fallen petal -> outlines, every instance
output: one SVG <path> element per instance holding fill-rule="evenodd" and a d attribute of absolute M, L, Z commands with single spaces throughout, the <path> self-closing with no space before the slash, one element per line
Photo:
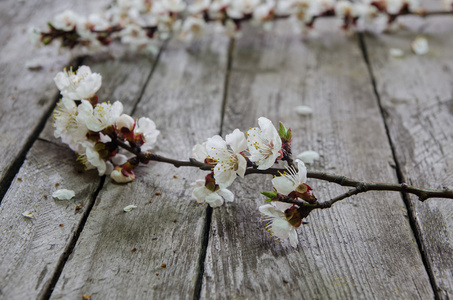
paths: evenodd
<path fill-rule="evenodd" d="M 138 207 L 134 205 L 129 205 L 123 208 L 124 213 L 125 212 L 129 212 Z"/>
<path fill-rule="evenodd" d="M 313 151 L 305 151 L 296 156 L 298 157 L 297 158 L 301 160 L 305 163 L 309 164 L 313 164 L 316 159 L 317 161 L 320 157 L 320 156 L 317 152 Z"/>
<path fill-rule="evenodd" d="M 34 216 L 30 211 L 26 211 L 22 213 L 23 216 L 29 218 L 34 218 Z"/>
<path fill-rule="evenodd" d="M 414 53 L 418 55 L 423 55 L 429 52 L 429 45 L 427 39 L 423 37 L 417 37 L 411 44 L 411 48 Z"/>
<path fill-rule="evenodd" d="M 404 54 L 403 50 L 396 48 L 392 48 L 388 50 L 390 51 L 389 52 L 391 56 L 399 58 L 404 56 Z"/>
<path fill-rule="evenodd" d="M 303 106 L 299 106 L 295 107 L 295 111 L 300 115 L 306 116 L 307 115 L 311 115 L 313 113 L 313 109 L 307 106 L 301 105 Z"/>
<path fill-rule="evenodd" d="M 75 192 L 72 190 L 65 189 L 61 189 L 56 191 L 52 194 L 53 197 L 58 199 L 61 200 L 69 200 L 75 197 Z"/>

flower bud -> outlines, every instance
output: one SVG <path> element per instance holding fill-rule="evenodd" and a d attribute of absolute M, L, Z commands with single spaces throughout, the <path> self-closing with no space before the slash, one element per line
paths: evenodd
<path fill-rule="evenodd" d="M 116 126 L 118 130 L 123 131 L 123 128 L 128 130 L 129 132 L 133 131 L 133 130 L 135 126 L 135 120 L 131 117 L 129 115 L 123 114 L 121 116 L 120 115 L 116 121 Z"/>
<path fill-rule="evenodd" d="M 116 166 L 110 175 L 110 176 L 115 182 L 120 183 L 127 183 L 132 181 L 135 180 L 135 175 L 133 171 L 128 171 L 124 168 L 121 166 Z"/>

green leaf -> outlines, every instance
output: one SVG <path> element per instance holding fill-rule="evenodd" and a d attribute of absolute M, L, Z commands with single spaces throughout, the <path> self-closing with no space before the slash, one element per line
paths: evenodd
<path fill-rule="evenodd" d="M 277 196 L 277 192 L 273 191 L 263 191 L 265 192 L 261 192 L 261 194 L 271 199 L 275 198 Z"/>
<path fill-rule="evenodd" d="M 280 137 L 282 138 L 286 138 L 287 134 L 287 129 L 283 124 L 282 122 L 279 122 L 279 127 L 278 132 Z"/>
<path fill-rule="evenodd" d="M 47 45 L 51 43 L 52 39 L 51 37 L 44 37 L 42 40 L 43 44 L 46 45 Z"/>
<path fill-rule="evenodd" d="M 292 139 L 292 131 L 293 130 L 289 129 L 287 131 L 286 139 L 289 141 L 293 140 Z"/>

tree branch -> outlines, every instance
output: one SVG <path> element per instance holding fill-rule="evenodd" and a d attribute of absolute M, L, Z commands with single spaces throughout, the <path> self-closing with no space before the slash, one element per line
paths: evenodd
<path fill-rule="evenodd" d="M 422 188 L 402 183 L 390 183 L 368 182 L 352 179 L 344 176 L 314 171 L 308 171 L 306 177 L 334 183 L 342 186 L 351 187 L 355 187 L 346 193 L 338 196 L 326 202 L 315 204 L 306 204 L 318 208 L 326 208 L 330 207 L 336 202 L 357 194 L 369 191 L 390 191 L 403 192 L 416 195 L 422 202 L 430 198 L 444 198 L 453 199 L 453 190 L 446 188 L 438 190 Z M 141 162 L 154 161 L 171 164 L 178 168 L 183 166 L 188 167 L 195 167 L 207 171 L 211 171 L 215 165 L 204 163 L 191 158 L 187 161 L 183 161 L 167 158 L 163 156 L 148 152 L 143 153 L 138 147 L 133 147 L 117 139 L 113 139 L 114 143 L 137 156 Z M 267 174 L 276 176 L 280 176 L 286 170 L 282 168 L 271 168 L 264 170 L 260 170 L 255 167 L 251 167 L 246 170 L 245 175 L 254 174 Z M 287 199 L 286 203 L 300 204 L 305 202 L 299 202 Z"/>

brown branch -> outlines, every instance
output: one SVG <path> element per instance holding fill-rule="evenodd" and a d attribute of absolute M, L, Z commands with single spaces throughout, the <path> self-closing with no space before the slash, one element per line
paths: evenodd
<path fill-rule="evenodd" d="M 453 199 L 453 190 L 446 188 L 439 190 L 427 189 L 414 186 L 404 183 L 398 184 L 390 183 L 368 182 L 356 180 L 344 176 L 314 171 L 308 171 L 306 177 L 334 183 L 342 186 L 355 187 L 349 191 L 326 202 L 315 204 L 306 204 L 316 208 L 326 208 L 330 207 L 335 203 L 350 196 L 369 191 L 391 191 L 402 192 L 416 195 L 422 202 L 430 198 L 444 198 Z M 141 162 L 154 161 L 171 164 L 178 168 L 183 166 L 188 167 L 195 167 L 205 171 L 209 171 L 213 169 L 215 165 L 204 163 L 191 158 L 187 161 L 182 161 L 168 158 L 149 152 L 144 153 L 137 147 L 132 147 L 117 139 L 113 139 L 114 143 L 134 154 L 139 158 Z M 266 174 L 278 176 L 287 170 L 281 168 L 271 168 L 264 170 L 260 170 L 255 167 L 251 167 L 246 170 L 246 175 L 253 174 Z M 287 202 L 292 200 L 282 201 L 298 205 L 305 202 Z"/>

